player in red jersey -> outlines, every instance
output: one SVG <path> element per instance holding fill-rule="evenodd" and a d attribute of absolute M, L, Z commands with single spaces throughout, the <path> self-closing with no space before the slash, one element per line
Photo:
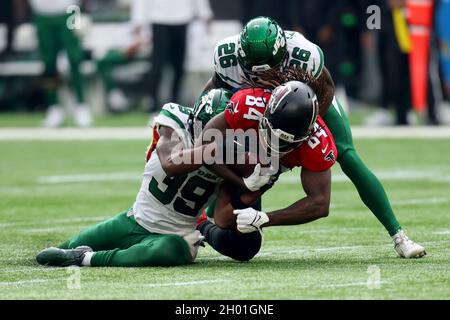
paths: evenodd
<path fill-rule="evenodd" d="M 278 225 L 290 225 L 306 223 L 328 215 L 331 190 L 331 179 L 330 168 L 335 162 L 337 155 L 337 151 L 332 135 L 318 114 L 318 105 L 315 93 L 308 85 L 298 81 L 291 81 L 277 87 L 273 92 L 267 89 L 257 88 L 242 89 L 233 95 L 224 113 L 218 115 L 207 124 L 204 130 L 213 129 L 218 129 L 225 133 L 227 129 L 259 130 L 259 141 L 267 151 L 279 161 L 281 172 L 297 167 L 302 167 L 300 181 L 307 196 L 283 209 L 267 213 L 254 206 L 250 208 L 250 203 L 244 201 L 244 196 L 232 200 L 219 194 L 214 212 L 215 225 L 207 220 L 197 226 L 204 236 L 206 241 L 218 251 L 232 257 L 230 243 L 243 246 L 228 239 L 233 237 L 229 231 L 226 237 L 223 233 L 235 226 L 242 234 L 253 234 L 257 237 L 261 228 Z M 233 211 L 235 215 L 230 214 L 230 205 Z M 256 193 L 257 197 L 262 194 Z"/>

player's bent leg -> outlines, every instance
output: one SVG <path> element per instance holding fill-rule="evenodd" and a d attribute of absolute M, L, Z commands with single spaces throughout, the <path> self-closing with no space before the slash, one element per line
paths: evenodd
<path fill-rule="evenodd" d="M 425 251 L 422 247 L 408 239 L 403 241 L 394 239 L 403 239 L 402 234 L 404 234 L 395 216 L 386 193 L 382 185 L 378 179 L 367 167 L 357 153 L 354 147 L 350 126 L 348 120 L 342 107 L 335 98 L 326 115 L 323 118 L 333 135 L 338 151 L 338 161 L 343 171 L 350 179 L 355 186 L 361 198 L 364 203 L 384 226 L 393 240 L 399 243 L 395 245 L 395 249 L 401 257 L 411 257 L 410 253 L 423 252 L 414 256 L 424 255 Z"/>
<path fill-rule="evenodd" d="M 81 246 L 89 246 L 95 251 L 105 250 L 119 248 L 124 249 L 143 240 L 148 235 L 148 231 L 138 225 L 132 216 L 131 217 L 127 215 L 128 210 L 109 219 L 87 228 L 60 245 L 58 247 L 62 249 L 72 249 Z"/>
<path fill-rule="evenodd" d="M 366 166 L 354 149 L 348 149 L 338 161 L 343 171 L 350 179 L 355 186 L 363 203 L 373 212 L 386 229 L 391 237 L 400 230 L 400 226 L 394 214 L 384 189 L 380 182 L 377 178 Z"/>
<path fill-rule="evenodd" d="M 384 226 L 391 236 L 401 228 L 394 214 L 384 188 L 374 174 L 369 170 L 356 152 L 353 143 L 352 135 L 349 123 L 344 111 L 337 99 L 334 99 L 328 111 L 323 118 L 333 135 L 338 151 L 338 156 L 337 160 L 345 174 L 347 175 L 355 186 L 362 200 Z"/>
<path fill-rule="evenodd" d="M 198 230 L 201 232 L 205 239 L 216 251 L 237 261 L 249 261 L 258 253 L 261 247 L 262 239 L 260 232 L 254 232 L 246 234 L 241 234 L 234 230 L 220 228 L 210 221 L 204 221 L 198 226 Z"/>
<path fill-rule="evenodd" d="M 173 235 L 151 234 L 141 242 L 123 250 L 119 249 L 95 252 L 90 261 L 90 266 L 134 267 L 157 266 L 174 266 L 187 264 L 192 262 L 192 256 L 187 242 L 181 237 L 177 235 Z"/>

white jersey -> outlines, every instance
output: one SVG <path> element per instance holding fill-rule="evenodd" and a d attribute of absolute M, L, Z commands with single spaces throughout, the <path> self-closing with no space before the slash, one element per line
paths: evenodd
<path fill-rule="evenodd" d="M 197 170 L 187 174 L 168 177 L 162 168 L 157 152 L 150 149 L 151 153 L 145 167 L 142 184 L 133 207 L 133 214 L 137 222 L 143 227 L 151 232 L 165 234 L 175 234 L 183 236 L 194 231 L 196 222 L 202 211 L 215 196 L 221 179 L 203 166 Z M 193 147 L 187 123 L 190 109 L 173 103 L 167 103 L 154 120 L 154 127 L 157 131 L 160 125 L 175 129 L 181 139 L 185 148 Z M 159 135 L 154 133 L 152 145 L 156 145 Z"/>
<path fill-rule="evenodd" d="M 323 53 L 320 47 L 309 41 L 300 33 L 292 31 L 285 31 L 287 45 L 288 57 L 287 65 L 301 68 L 312 73 L 315 78 L 319 77 L 323 69 L 324 63 L 324 58 Z M 224 39 L 217 44 L 214 53 L 214 65 L 215 71 L 224 82 L 234 88 L 239 88 L 243 86 L 246 78 L 244 72 L 238 62 L 238 45 L 239 35 L 235 35 Z"/>

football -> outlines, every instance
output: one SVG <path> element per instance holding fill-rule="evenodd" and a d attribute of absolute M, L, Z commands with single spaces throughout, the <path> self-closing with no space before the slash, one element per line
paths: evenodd
<path fill-rule="evenodd" d="M 228 165 L 237 175 L 243 178 L 247 178 L 248 177 L 253 173 L 254 169 L 254 168 L 259 161 L 258 156 L 257 154 L 249 152 L 244 152 L 246 153 L 241 153 L 235 156 L 234 161 L 234 163 Z"/>

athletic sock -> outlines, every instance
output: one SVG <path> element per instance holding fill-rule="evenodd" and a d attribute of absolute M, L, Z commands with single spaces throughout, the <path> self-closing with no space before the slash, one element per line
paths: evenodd
<path fill-rule="evenodd" d="M 96 253 L 94 252 L 86 252 L 84 255 L 82 262 L 82 266 L 91 266 L 91 260 L 92 256 Z"/>

